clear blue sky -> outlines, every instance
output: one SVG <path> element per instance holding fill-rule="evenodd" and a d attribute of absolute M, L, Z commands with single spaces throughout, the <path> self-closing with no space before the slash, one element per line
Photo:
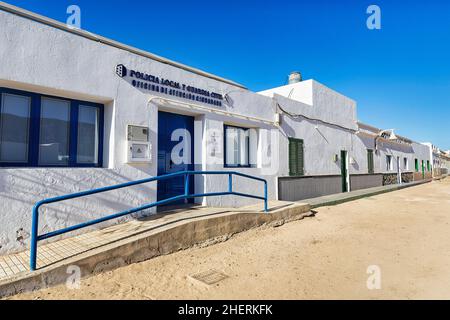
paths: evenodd
<path fill-rule="evenodd" d="M 420 142 L 431 141 L 444 149 L 450 149 L 450 0 L 409 1 L 397 0 L 380 1 L 322 0 L 299 1 L 237 0 L 184 1 L 172 0 L 123 1 L 115 0 L 7 0 L 7 2 L 64 22 L 67 18 L 66 9 L 69 4 L 78 4 L 82 12 L 82 28 L 87 30 L 244 84 L 252 90 L 257 91 L 285 84 L 287 74 L 293 70 L 301 71 L 305 79 L 312 78 L 358 101 L 358 116 L 361 121 L 383 128 L 396 128 L 398 133 Z M 372 4 L 380 5 L 382 12 L 382 30 L 371 31 L 366 28 L 366 8 Z"/>

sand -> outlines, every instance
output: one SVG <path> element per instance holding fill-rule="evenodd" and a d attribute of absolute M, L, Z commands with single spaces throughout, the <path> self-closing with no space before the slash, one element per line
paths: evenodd
<path fill-rule="evenodd" d="M 48 289 L 16 296 L 11 299 L 450 299 L 450 178 L 445 180 L 335 206 L 319 208 L 315 217 L 286 224 L 280 227 L 262 227 L 235 236 L 226 242 L 203 248 L 194 248 L 125 267 L 103 274 L 82 280 L 80 289 L 71 290 L 63 285 Z M 209 287 L 190 280 L 189 275 L 213 269 L 223 272 L 229 277 Z M 367 286 L 368 266 L 377 266 L 381 273 L 381 289 L 369 290 Z"/>

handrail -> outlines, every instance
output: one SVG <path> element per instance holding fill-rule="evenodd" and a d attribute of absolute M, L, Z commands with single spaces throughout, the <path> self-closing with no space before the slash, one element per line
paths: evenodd
<path fill-rule="evenodd" d="M 38 241 L 44 240 L 100 223 L 134 213 L 143 210 L 167 204 L 184 199 L 202 197 L 214 196 L 233 195 L 257 199 L 264 200 L 264 211 L 268 213 L 268 196 L 267 181 L 261 178 L 233 171 L 183 171 L 149 178 L 91 190 L 45 199 L 38 202 L 34 205 L 32 213 L 32 222 L 30 252 L 30 271 L 36 271 L 37 247 Z M 39 220 L 39 208 L 44 205 L 100 193 L 156 181 L 166 180 L 183 175 L 185 179 L 184 194 L 147 204 L 131 209 L 76 225 L 41 235 L 38 234 Z M 222 192 L 190 194 L 189 189 L 189 178 L 196 175 L 228 175 L 228 192 Z M 233 191 L 233 175 L 264 182 L 264 196 L 259 196 L 237 192 Z"/>

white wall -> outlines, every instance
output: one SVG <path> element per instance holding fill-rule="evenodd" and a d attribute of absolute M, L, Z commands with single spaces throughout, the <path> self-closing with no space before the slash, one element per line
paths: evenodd
<path fill-rule="evenodd" d="M 421 172 L 422 159 L 424 162 L 426 168 L 427 162 L 429 160 L 431 165 L 432 163 L 432 158 L 429 146 L 420 143 L 414 142 L 413 141 L 412 146 L 412 147 L 414 151 L 414 157 L 418 159 L 419 161 L 419 171 Z"/>
<path fill-rule="evenodd" d="M 8 13 L 0 10 L 0 86 L 75 99 L 96 102 L 105 104 L 104 168 L 92 169 L 56 168 L 0 168 L 0 231 L 0 254 L 21 249 L 28 244 L 32 205 L 42 199 L 157 175 L 157 114 L 161 104 L 149 103 L 150 93 L 135 88 L 128 82 L 115 74 L 115 66 L 119 64 L 158 76 L 224 94 L 229 92 L 234 103 L 220 107 L 203 104 L 203 106 L 273 121 L 273 105 L 271 99 L 245 90 L 241 88 L 165 64 L 116 48 L 99 43 L 67 32 Z M 52 205 L 41 211 L 40 233 L 68 226 L 156 200 L 155 184 L 90 197 L 59 205 Z M 149 126 L 154 160 L 151 164 L 132 165 L 126 164 L 126 128 L 127 124 Z M 230 118 L 202 112 L 195 114 L 203 127 L 214 126 L 222 130 L 224 121 L 229 122 Z M 204 179 L 198 177 L 199 188 L 208 191 L 218 188 L 226 188 L 228 180 L 224 181 L 221 177 L 209 177 Z M 256 202 L 239 198 L 210 198 L 204 204 L 215 205 L 236 206 Z M 254 193 L 257 187 L 237 179 L 235 189 Z M 277 171 L 268 175 L 270 195 L 273 200 L 276 195 L 275 178 Z M 246 121 L 232 118 L 232 122 L 252 127 L 266 126 L 257 121 Z M 195 144 L 202 145 L 199 158 L 204 160 L 208 148 L 204 145 L 203 137 L 197 137 Z M 249 174 L 262 175 L 261 167 L 242 170 Z M 223 165 L 204 165 L 200 163 L 197 167 L 223 169 Z M 172 106 L 175 112 L 186 113 L 186 107 Z"/>
<path fill-rule="evenodd" d="M 166 64 L 8 13 L 0 11 L 0 87 L 16 89 L 105 104 L 104 168 L 89 169 L 73 168 L 0 168 L 0 254 L 23 249 L 28 243 L 32 205 L 42 199 L 157 175 L 158 127 L 158 110 L 195 116 L 195 169 L 200 170 L 221 170 L 238 171 L 267 179 L 270 200 L 277 198 L 277 176 L 288 176 L 288 137 L 303 139 L 305 144 L 305 175 L 341 174 L 340 163 L 332 159 L 345 149 L 355 161 L 349 167 L 350 174 L 367 173 L 367 149 L 373 141 L 354 134 L 357 129 L 356 102 L 312 80 L 257 93 Z M 156 200 L 156 184 L 151 184 L 44 207 L 41 213 L 40 233 L 62 228 Z M 182 104 L 150 101 L 152 95 L 186 102 L 190 101 L 138 89 L 132 86 L 129 80 L 118 77 L 114 72 L 118 63 L 137 70 L 222 94 L 228 93 L 232 101 L 220 107 L 194 102 L 210 110 L 191 109 Z M 253 128 L 256 133 L 253 158 L 257 159 L 255 167 L 239 169 L 223 169 L 223 136 L 224 124 Z M 129 124 L 149 127 L 154 162 L 148 164 L 126 164 L 126 129 Z M 227 191 L 228 176 L 198 176 L 195 180 L 196 192 Z M 232 207 L 256 203 L 256 200 L 234 197 L 218 197 L 195 200 L 206 205 Z M 234 191 L 262 195 L 262 183 L 236 177 Z M 321 120 L 293 119 L 283 115 L 280 129 L 273 124 L 276 107 L 276 102 L 290 112 Z M 409 152 L 387 144 L 381 151 L 380 160 L 375 163 L 376 172 L 383 172 L 383 153 L 401 154 Z M 427 161 L 427 148 L 415 143 L 412 151 Z M 249 117 L 245 118 L 215 113 L 214 109 Z"/>
<path fill-rule="evenodd" d="M 356 103 L 351 100 L 315 81 L 310 80 L 262 92 L 261 94 L 273 97 L 284 110 L 292 114 L 302 114 L 309 118 L 292 118 L 287 115 L 283 114 L 281 122 L 281 131 L 280 154 L 286 155 L 288 151 L 288 137 L 296 138 L 304 140 L 305 175 L 341 175 L 341 159 L 334 161 L 335 154 L 340 158 L 341 150 L 347 151 L 350 157 L 354 158 L 356 162 L 348 166 L 350 174 L 359 173 L 362 169 L 358 166 L 363 163 L 363 158 L 360 153 L 355 147 L 357 143 L 355 133 L 357 129 L 356 122 Z M 280 164 L 280 176 L 289 176 L 288 158 L 283 156 L 283 160 Z M 290 98 L 283 96 L 286 92 L 293 90 Z M 312 101 L 312 105 L 304 103 Z M 319 121 L 309 119 L 319 119 Z"/>
<path fill-rule="evenodd" d="M 356 131 L 357 127 L 356 102 L 314 80 L 305 81 L 272 89 L 260 92 L 259 94 L 274 98 L 277 102 L 290 100 L 300 102 L 292 106 L 291 113 L 302 114 L 310 118 L 318 119 L 336 124 Z M 283 105 L 280 106 L 284 109 Z"/>

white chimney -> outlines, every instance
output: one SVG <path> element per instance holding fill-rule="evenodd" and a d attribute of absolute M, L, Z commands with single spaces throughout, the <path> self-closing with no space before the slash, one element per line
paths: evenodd
<path fill-rule="evenodd" d="M 288 84 L 292 84 L 301 82 L 302 80 L 302 76 L 300 72 L 294 71 L 295 72 L 291 72 L 288 77 Z"/>

